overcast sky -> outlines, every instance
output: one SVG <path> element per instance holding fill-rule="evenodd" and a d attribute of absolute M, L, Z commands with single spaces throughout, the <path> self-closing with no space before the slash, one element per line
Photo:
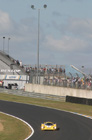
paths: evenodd
<path fill-rule="evenodd" d="M 22 60 L 23 64 L 37 64 L 37 40 L 38 34 L 37 36 L 38 28 L 38 9 L 40 9 L 40 50 L 39 48 L 40 56 L 40 64 L 65 65 L 70 65 L 90 67 L 92 66 L 91 62 L 92 56 L 92 0 L 0 0 L 0 50 L 3 50 L 3 47 L 4 47 L 4 51 L 8 53 L 8 39 L 10 36 L 9 45 L 9 52 L 12 57 L 18 60 Z M 35 10 L 31 9 L 31 5 L 35 5 Z M 47 8 L 45 10 L 43 7 L 44 4 L 47 4 Z M 4 46 L 3 45 L 3 37 L 5 37 L 5 41 Z"/>

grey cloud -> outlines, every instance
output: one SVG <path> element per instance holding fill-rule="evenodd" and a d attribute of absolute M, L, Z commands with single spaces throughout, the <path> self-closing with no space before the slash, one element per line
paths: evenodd
<path fill-rule="evenodd" d="M 57 22 L 56 21 L 52 22 L 54 29 L 58 30 L 62 35 L 67 34 L 69 34 L 75 36 L 79 36 L 83 38 L 92 39 L 92 20 L 91 19 L 87 19 L 73 18 L 68 18 L 66 22 L 65 20 L 65 23 L 57 24 Z"/>
<path fill-rule="evenodd" d="M 74 18 L 70 18 L 68 21 L 66 29 L 68 29 L 66 30 L 70 32 L 74 35 L 75 35 L 83 37 L 90 38 L 92 33 L 92 20 L 90 19 L 84 19 Z"/>
<path fill-rule="evenodd" d="M 61 17 L 62 15 L 58 12 L 55 11 L 51 14 L 54 16 Z"/>

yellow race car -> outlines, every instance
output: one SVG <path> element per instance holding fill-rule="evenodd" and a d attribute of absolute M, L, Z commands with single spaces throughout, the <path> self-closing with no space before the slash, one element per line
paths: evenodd
<path fill-rule="evenodd" d="M 41 130 L 56 130 L 57 129 L 57 125 L 55 123 L 51 122 L 45 122 L 41 124 Z"/>

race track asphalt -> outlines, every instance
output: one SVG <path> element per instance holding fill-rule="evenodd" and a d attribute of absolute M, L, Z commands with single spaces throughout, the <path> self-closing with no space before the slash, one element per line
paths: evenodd
<path fill-rule="evenodd" d="M 1 101 L 0 99 L 0 111 L 13 115 L 22 119 L 29 123 L 33 128 L 35 132 L 34 131 L 34 135 L 29 139 L 32 140 L 92 140 L 92 120 L 81 116 L 66 112 L 53 109 L 46 108 L 37 106 L 30 105 L 18 103 L 11 102 L 5 101 Z M 58 130 L 56 131 L 41 131 L 40 126 L 42 122 L 46 122 L 44 121 L 51 121 L 57 123 L 58 127 Z"/>

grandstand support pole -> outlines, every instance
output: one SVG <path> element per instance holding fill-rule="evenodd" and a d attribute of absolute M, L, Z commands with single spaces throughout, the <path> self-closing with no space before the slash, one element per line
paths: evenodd
<path fill-rule="evenodd" d="M 5 41 L 5 37 L 3 37 L 3 51 L 4 53 L 4 49 Z"/>

